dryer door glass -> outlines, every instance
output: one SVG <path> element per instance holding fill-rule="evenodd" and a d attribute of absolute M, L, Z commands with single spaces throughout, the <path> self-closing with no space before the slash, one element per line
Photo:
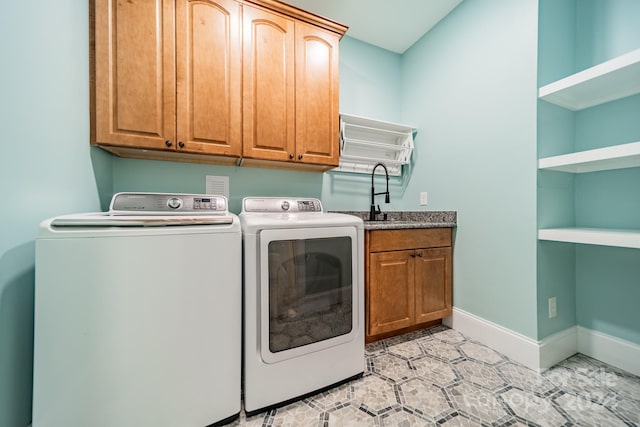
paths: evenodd
<path fill-rule="evenodd" d="M 322 341 L 347 334 L 353 329 L 352 238 L 347 236 L 338 237 L 280 240 L 271 241 L 268 246 L 269 296 L 269 350 L 274 353 Z"/>

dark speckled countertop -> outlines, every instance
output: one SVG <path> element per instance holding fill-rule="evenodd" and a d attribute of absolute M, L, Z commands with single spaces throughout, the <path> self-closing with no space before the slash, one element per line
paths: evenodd
<path fill-rule="evenodd" d="M 429 228 L 448 228 L 457 226 L 457 211 L 391 211 L 381 213 L 378 217 L 382 218 L 384 213 L 387 213 L 387 220 L 368 221 L 369 211 L 334 211 L 336 212 L 358 216 L 364 220 L 364 226 L 365 230 L 404 229 Z"/>

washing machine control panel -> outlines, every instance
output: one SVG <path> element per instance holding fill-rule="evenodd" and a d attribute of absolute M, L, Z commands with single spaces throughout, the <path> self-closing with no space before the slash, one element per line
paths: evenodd
<path fill-rule="evenodd" d="M 228 214 L 228 205 L 226 197 L 218 195 L 198 194 L 151 193 L 117 193 L 112 199 L 109 213 L 115 215 L 121 214 L 134 215 L 137 213 L 148 215 L 179 214 L 214 214 L 219 213 L 224 214 Z"/>
<path fill-rule="evenodd" d="M 284 212 L 296 213 L 307 212 L 323 212 L 320 200 L 312 198 L 285 198 L 267 197 L 263 198 L 253 197 L 248 197 L 243 200 L 243 212 L 283 213 Z"/>

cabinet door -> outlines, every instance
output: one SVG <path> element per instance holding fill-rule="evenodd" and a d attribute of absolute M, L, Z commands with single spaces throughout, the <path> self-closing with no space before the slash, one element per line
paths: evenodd
<path fill-rule="evenodd" d="M 243 10 L 243 156 L 250 158 L 287 161 L 295 157 L 295 132 L 294 43 L 294 21 L 278 14 L 244 5 Z"/>
<path fill-rule="evenodd" d="M 416 323 L 421 323 L 443 318 L 451 314 L 452 270 L 451 260 L 452 258 L 452 251 L 451 247 L 443 247 L 441 248 L 419 249 L 415 251 L 415 297 Z"/>
<path fill-rule="evenodd" d="M 339 162 L 339 99 L 338 95 L 339 57 L 339 37 L 334 34 L 301 22 L 296 22 L 296 160 L 308 163 L 337 166 Z"/>
<path fill-rule="evenodd" d="M 103 144 L 155 149 L 166 149 L 165 141 L 175 142 L 175 32 L 175 10 L 173 1 L 160 1 L 122 2 L 114 0 L 95 0 L 94 6 L 95 32 L 95 113 L 95 127 L 94 131 L 95 141 Z"/>
<path fill-rule="evenodd" d="M 369 260 L 369 281 L 367 285 L 367 294 L 369 311 L 368 328 L 368 335 L 375 335 L 414 325 L 414 264 L 413 251 L 395 251 L 390 252 L 371 253 Z"/>
<path fill-rule="evenodd" d="M 216 154 L 239 157 L 241 153 L 241 62 L 240 5 L 233 0 L 177 0 L 176 5 L 176 62 L 177 84 L 177 150 L 194 153 Z"/>

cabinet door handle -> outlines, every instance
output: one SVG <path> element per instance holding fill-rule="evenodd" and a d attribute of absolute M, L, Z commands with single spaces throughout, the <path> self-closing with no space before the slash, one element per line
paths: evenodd
<path fill-rule="evenodd" d="M 416 254 L 411 254 L 410 256 L 414 258 L 416 257 Z"/>
<path fill-rule="evenodd" d="M 300 155 L 299 153 L 298 158 L 300 161 L 303 157 L 303 155 L 301 154 Z"/>
<path fill-rule="evenodd" d="M 172 142 L 170 140 L 166 140 L 165 143 L 165 144 L 167 147 L 171 147 L 172 146 Z"/>
<path fill-rule="evenodd" d="M 294 154 L 292 153 L 290 153 L 289 156 L 290 159 L 293 159 L 294 158 Z"/>
<path fill-rule="evenodd" d="M 180 148 L 184 148 L 185 145 L 183 141 L 179 141 L 178 145 L 179 145 Z"/>
<path fill-rule="evenodd" d="M 419 257 L 423 257 L 423 254 L 421 253 L 417 253 L 416 256 Z"/>

